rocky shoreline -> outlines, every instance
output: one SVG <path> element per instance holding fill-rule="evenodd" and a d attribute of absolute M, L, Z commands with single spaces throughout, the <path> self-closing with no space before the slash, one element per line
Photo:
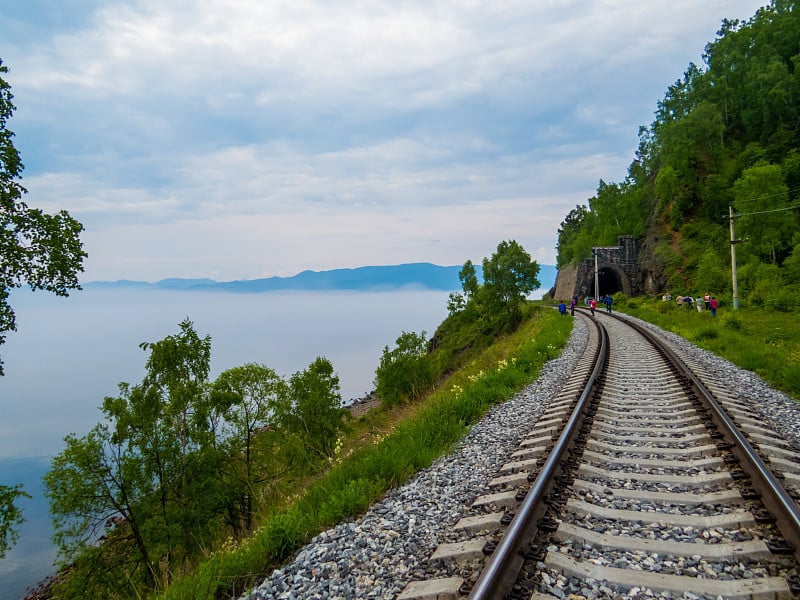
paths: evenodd
<path fill-rule="evenodd" d="M 354 399 L 351 404 L 346 407 L 350 412 L 354 419 L 363 415 L 380 404 L 379 400 L 377 398 L 375 391 L 373 390 L 363 397 L 358 399 Z"/>

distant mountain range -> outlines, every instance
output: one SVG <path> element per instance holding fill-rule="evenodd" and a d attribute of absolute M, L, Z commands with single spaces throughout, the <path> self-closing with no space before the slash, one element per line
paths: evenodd
<path fill-rule="evenodd" d="M 174 278 L 164 279 L 154 283 L 128 280 L 106 281 L 94 281 L 83 284 L 84 289 L 121 288 L 201 291 L 216 291 L 248 293 L 287 290 L 321 291 L 326 290 L 388 290 L 404 288 L 449 291 L 461 290 L 461 283 L 458 276 L 462 266 L 441 266 L 428 263 L 414 263 L 390 266 L 371 266 L 323 271 L 305 271 L 290 277 L 273 277 L 249 280 L 218 282 L 211 279 L 188 279 Z M 553 288 L 557 271 L 554 265 L 540 265 L 539 280 L 542 284 L 541 291 Z M 476 265 L 477 277 L 482 278 L 481 265 Z"/>

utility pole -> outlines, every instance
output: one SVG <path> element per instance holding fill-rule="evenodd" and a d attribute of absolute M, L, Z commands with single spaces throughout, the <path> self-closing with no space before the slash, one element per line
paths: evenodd
<path fill-rule="evenodd" d="M 596 301 L 599 301 L 599 285 L 598 262 L 598 249 L 593 247 L 593 252 L 595 260 L 594 279 L 595 288 L 594 293 L 594 297 Z"/>
<path fill-rule="evenodd" d="M 735 232 L 733 207 L 730 203 L 729 208 L 730 234 L 731 260 L 732 268 L 732 285 L 733 307 L 734 309 L 738 309 L 739 305 L 738 296 L 737 271 L 736 258 L 736 244 L 740 241 L 735 239 Z"/>

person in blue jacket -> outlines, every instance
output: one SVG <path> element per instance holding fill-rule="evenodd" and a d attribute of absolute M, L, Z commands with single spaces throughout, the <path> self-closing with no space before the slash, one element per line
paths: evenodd
<path fill-rule="evenodd" d="M 565 303 L 562 299 L 558 307 L 559 313 L 560 311 L 561 316 L 565 316 L 567 308 Z"/>
<path fill-rule="evenodd" d="M 603 301 L 606 307 L 608 313 L 609 313 L 613 312 L 611 308 L 613 300 L 611 295 L 607 294 L 604 298 L 604 300 Z"/>

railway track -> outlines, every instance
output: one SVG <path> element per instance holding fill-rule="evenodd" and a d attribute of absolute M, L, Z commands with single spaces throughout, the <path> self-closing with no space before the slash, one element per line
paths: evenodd
<path fill-rule="evenodd" d="M 510 459 L 455 527 L 455 541 L 443 542 L 429 558 L 438 578 L 410 583 L 398 598 L 627 598 L 800 598 L 800 581 L 797 558 L 800 547 L 800 511 L 796 499 L 800 490 L 800 454 L 765 425 L 711 374 L 641 328 L 603 313 L 590 320 L 592 324 L 586 353 L 570 379 Z"/>

